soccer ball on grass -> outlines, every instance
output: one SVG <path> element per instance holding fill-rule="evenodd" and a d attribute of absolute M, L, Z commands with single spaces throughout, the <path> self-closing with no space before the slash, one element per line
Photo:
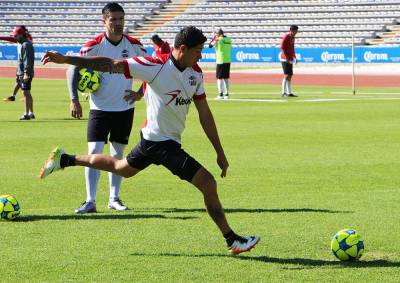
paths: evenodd
<path fill-rule="evenodd" d="M 83 93 L 92 93 L 96 91 L 100 86 L 100 76 L 98 72 L 86 68 L 82 68 L 79 72 L 78 79 L 78 90 Z"/>
<path fill-rule="evenodd" d="M 4 220 L 12 220 L 16 218 L 20 213 L 20 207 L 17 200 L 12 196 L 7 194 L 8 195 L 0 195 L 0 218 Z"/>
<path fill-rule="evenodd" d="M 333 253 L 339 260 L 343 261 L 347 261 L 358 260 L 362 255 L 364 251 L 364 245 L 363 241 L 361 237 L 355 230 L 349 229 L 344 229 L 337 232 L 331 241 L 331 249 Z"/>

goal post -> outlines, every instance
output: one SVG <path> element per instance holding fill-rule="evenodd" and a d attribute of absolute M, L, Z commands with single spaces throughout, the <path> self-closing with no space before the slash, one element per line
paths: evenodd
<path fill-rule="evenodd" d="M 352 50 L 351 54 L 352 66 L 352 94 L 355 95 L 356 93 L 356 86 L 355 69 L 355 48 L 354 39 L 354 35 L 352 35 L 352 42 L 351 46 L 352 46 L 351 50 Z"/>

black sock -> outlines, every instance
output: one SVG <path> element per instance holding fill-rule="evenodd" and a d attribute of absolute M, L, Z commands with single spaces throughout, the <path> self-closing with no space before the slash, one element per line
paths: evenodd
<path fill-rule="evenodd" d="M 235 233 L 232 230 L 226 234 L 223 235 L 226 240 L 228 246 L 231 246 L 236 239 L 241 239 L 241 237 Z"/>
<path fill-rule="evenodd" d="M 62 153 L 60 160 L 60 164 L 61 168 L 67 167 L 70 166 L 75 166 L 76 160 L 75 155 L 63 154 Z"/>

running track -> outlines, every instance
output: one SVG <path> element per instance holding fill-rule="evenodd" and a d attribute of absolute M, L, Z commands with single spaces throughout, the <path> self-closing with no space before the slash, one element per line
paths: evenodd
<path fill-rule="evenodd" d="M 352 80 L 350 75 L 334 74 L 325 75 L 309 74 L 295 74 L 293 77 L 293 83 L 298 85 L 321 86 L 352 86 Z M 280 84 L 283 76 L 280 74 L 245 73 L 239 73 L 231 72 L 231 83 L 252 84 Z M 357 75 L 356 82 L 357 86 L 370 87 L 400 87 L 399 77 L 392 75 Z M 60 79 L 65 79 L 65 68 L 55 68 L 35 67 L 35 78 Z M 0 77 L 15 78 L 15 67 L 0 67 Z M 215 82 L 214 72 L 205 72 L 204 77 L 206 82 Z"/>

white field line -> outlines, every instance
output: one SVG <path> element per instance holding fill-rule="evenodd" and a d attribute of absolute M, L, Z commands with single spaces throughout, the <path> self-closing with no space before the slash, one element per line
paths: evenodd
<path fill-rule="evenodd" d="M 328 102 L 349 101 L 365 101 L 370 100 L 374 101 L 395 100 L 400 100 L 400 97 L 355 97 L 353 98 L 336 98 L 328 99 L 330 98 L 324 99 L 307 99 L 305 100 L 289 99 L 297 103 L 318 102 Z M 229 100 L 215 99 L 213 101 L 224 102 L 257 102 L 278 103 L 285 103 L 289 101 L 290 100 L 282 99 L 238 99 L 230 98 Z"/>

